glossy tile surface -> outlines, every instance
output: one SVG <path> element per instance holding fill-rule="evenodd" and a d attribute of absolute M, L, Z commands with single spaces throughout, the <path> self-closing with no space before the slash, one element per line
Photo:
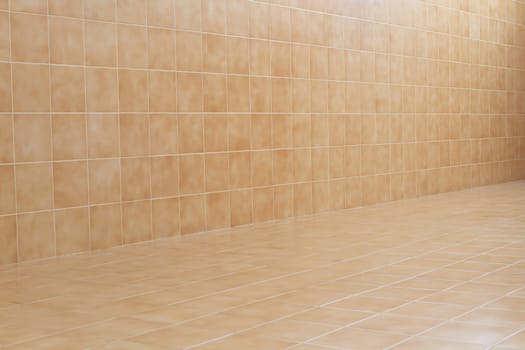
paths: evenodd
<path fill-rule="evenodd" d="M 0 271 L 0 349 L 195 349 L 212 350 L 235 349 L 284 349 L 307 350 L 348 349 L 406 349 L 517 350 L 525 348 L 525 181 L 500 185 L 288 220 L 254 225 L 206 235 L 161 240 L 71 256 L 3 266 Z M 35 234 L 36 219 L 27 217 L 23 235 Z M 91 224 L 101 232 L 100 241 L 113 232 L 96 221 Z M 63 245 L 68 252 L 81 249 L 80 240 L 77 245 Z M 29 255 L 45 256 L 45 251 L 28 251 Z M 60 218 L 60 225 L 67 228 L 69 218 Z M 6 221 L 2 233 L 9 227 Z"/>
<path fill-rule="evenodd" d="M 0 264 L 10 263 L 215 230 L 461 190 L 525 179 L 525 0 L 0 0 L 0 223 L 10 226 L 0 240 L 9 242 L 0 248 Z M 40 216 L 48 218 L 42 238 L 26 227 Z"/>

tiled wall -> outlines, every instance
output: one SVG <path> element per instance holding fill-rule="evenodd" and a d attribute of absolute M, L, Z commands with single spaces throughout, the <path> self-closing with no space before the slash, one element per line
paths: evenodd
<path fill-rule="evenodd" d="M 0 264 L 108 247 L 152 239 L 383 202 L 525 178 L 525 0 L 291 0 L 0 0 Z"/>

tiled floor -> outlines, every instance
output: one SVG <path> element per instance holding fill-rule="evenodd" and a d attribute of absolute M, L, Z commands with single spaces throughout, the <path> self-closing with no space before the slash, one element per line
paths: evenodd
<path fill-rule="evenodd" d="M 165 240 L 93 253 L 0 268 L 0 349 L 200 349 L 204 350 L 263 349 L 325 350 L 330 349 L 456 349 L 467 350 L 490 349 L 525 349 L 525 181 L 383 205 L 237 229 L 226 233 L 211 234 L 179 240 Z"/>

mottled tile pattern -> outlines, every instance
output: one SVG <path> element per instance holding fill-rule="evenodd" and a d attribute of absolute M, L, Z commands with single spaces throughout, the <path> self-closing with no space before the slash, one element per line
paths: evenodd
<path fill-rule="evenodd" d="M 205 350 L 260 349 L 316 350 L 371 349 L 406 350 L 412 349 L 515 350 L 525 349 L 525 181 L 464 191 L 271 223 L 263 223 L 206 235 L 161 240 L 77 255 L 3 266 L 0 271 L 0 349 L 127 349 L 201 349 Z"/>
<path fill-rule="evenodd" d="M 0 265 L 168 237 L 172 237 L 424 196 L 525 179 L 525 0 L 0 0 L 0 223 L 8 227 L 0 236 Z M 44 216 L 47 224 L 41 236 L 27 223 L 41 222 Z"/>

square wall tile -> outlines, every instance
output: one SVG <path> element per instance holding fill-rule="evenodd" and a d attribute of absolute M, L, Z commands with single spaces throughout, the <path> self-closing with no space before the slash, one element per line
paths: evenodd
<path fill-rule="evenodd" d="M 53 160 L 64 160 L 85 159 L 87 155 L 86 146 L 86 119 L 84 115 L 55 115 L 52 117 L 53 135 Z"/>
<path fill-rule="evenodd" d="M 121 199 L 121 193 L 120 182 L 121 174 L 120 161 L 117 159 L 101 159 L 97 160 L 90 160 L 88 165 L 89 169 L 89 190 L 90 204 L 98 204 L 119 202 Z"/>
<path fill-rule="evenodd" d="M 248 189 L 247 190 L 233 191 L 230 194 L 231 218 L 231 225 L 236 226 L 249 224 L 253 222 L 252 211 L 252 190 Z"/>
<path fill-rule="evenodd" d="M 226 191 L 221 193 L 206 194 L 206 229 L 209 230 L 217 229 L 226 228 L 230 226 L 230 200 L 229 195 Z"/>
<path fill-rule="evenodd" d="M 18 262 L 18 258 L 17 245 L 18 247 L 17 239 L 16 216 L 2 216 L 0 219 L 0 264 L 9 264 Z"/>
<path fill-rule="evenodd" d="M 18 0 L 16 1 L 12 1 L 10 9 L 13 11 L 33 13 L 46 14 L 47 12 L 47 7 L 46 0 Z"/>
<path fill-rule="evenodd" d="M 52 17 L 49 19 L 50 55 L 51 63 L 66 64 L 74 64 L 76 65 L 83 64 L 84 60 L 83 24 L 81 20 Z"/>
<path fill-rule="evenodd" d="M 56 248 L 57 255 L 61 255 L 75 253 L 85 251 L 90 249 L 89 227 L 89 209 L 86 207 L 82 208 L 78 208 L 56 211 L 55 216 Z"/>
<path fill-rule="evenodd" d="M 15 185 L 14 166 L 10 165 L 6 165 L 4 166 L 0 166 L 0 205 L 0 215 L 10 214 L 14 214 L 16 210 L 15 197 Z"/>
<path fill-rule="evenodd" d="M 150 137 L 151 153 L 154 155 L 165 155 L 176 154 L 178 151 L 178 118 L 173 114 L 168 114 L 164 115 L 150 115 Z"/>
<path fill-rule="evenodd" d="M 135 200 L 146 199 L 151 197 L 150 178 L 150 158 L 123 158 L 121 161 L 121 172 L 122 194 L 122 200 L 126 201 Z"/>
<path fill-rule="evenodd" d="M 85 54 L 85 63 L 89 66 L 99 66 L 114 67 L 117 63 L 117 26 L 113 23 L 86 21 L 84 25 L 84 38 L 86 51 Z"/>
<path fill-rule="evenodd" d="M 25 14 L 13 13 L 11 16 L 11 25 L 12 59 L 16 61 L 29 62 L 41 62 L 39 63 L 49 62 L 49 48 L 48 33 L 48 20 L 46 16 L 40 16 Z M 13 3 L 19 3 L 19 0 Z M 28 3 L 33 1 L 24 1 Z M 12 9 L 16 9 L 15 5 Z"/>
<path fill-rule="evenodd" d="M 84 112 L 86 109 L 85 96 L 85 73 L 83 68 L 54 66 L 51 69 L 51 104 L 53 112 Z"/>
<path fill-rule="evenodd" d="M 125 203 L 122 206 L 123 235 L 125 244 L 140 242 L 152 239 L 151 226 L 151 201 L 139 201 L 141 202 Z"/>
<path fill-rule="evenodd" d="M 9 60 L 11 55 L 10 50 L 10 44 L 9 21 L 9 14 L 6 12 L 2 12 L 0 15 L 0 34 L 0 49 L 0 59 L 5 60 Z"/>
<path fill-rule="evenodd" d="M 76 207 L 86 205 L 88 204 L 88 184 L 87 161 L 75 161 L 73 162 L 54 163 L 53 167 L 54 189 L 54 202 L 56 208 Z"/>
<path fill-rule="evenodd" d="M 206 226 L 205 221 L 205 197 L 201 195 L 197 196 L 181 197 L 180 200 L 180 206 L 181 234 L 187 234 L 199 232 L 204 230 Z"/>
<path fill-rule="evenodd" d="M 117 115 L 109 114 L 89 114 L 87 119 L 88 154 L 90 158 L 100 158 L 115 157 L 119 156 L 119 118 Z"/>
<path fill-rule="evenodd" d="M 17 220 L 19 240 L 19 261 L 25 261 L 50 257 L 55 255 L 55 235 L 53 221 L 53 212 L 42 212 L 38 213 L 32 213 L 19 215 Z"/>
<path fill-rule="evenodd" d="M 12 68 L 13 100 L 13 110 L 16 112 L 46 112 L 50 111 L 49 69 L 47 65 L 13 64 Z"/>
<path fill-rule="evenodd" d="M 171 197 L 179 194 L 179 173 L 178 156 L 163 156 L 161 157 L 151 157 L 151 172 L 152 194 L 153 197 Z"/>
<path fill-rule="evenodd" d="M 172 237 L 180 234 L 179 198 L 168 198 L 166 199 L 157 199 L 152 201 L 152 221 L 153 229 L 152 233 L 154 239 L 164 237 Z"/>
<path fill-rule="evenodd" d="M 115 205 L 94 206 L 90 208 L 91 249 L 103 249 L 121 245 L 123 242 L 121 220 L 121 208 L 120 204 L 113 204 Z"/>
<path fill-rule="evenodd" d="M 0 118 L 0 163 L 7 163 L 13 161 L 13 117 L 10 115 L 2 115 Z"/>
<path fill-rule="evenodd" d="M 54 15 L 67 17 L 82 18 L 84 11 L 82 2 L 74 2 L 66 0 L 48 0 L 48 9 L 50 15 Z"/>
<path fill-rule="evenodd" d="M 22 164 L 16 166 L 16 185 L 17 207 L 19 212 L 33 211 L 51 209 L 53 208 L 53 179 L 52 173 L 53 171 L 51 163 L 42 163 L 40 164 Z"/>
<path fill-rule="evenodd" d="M 86 19 L 92 19 L 108 21 L 114 21 L 116 18 L 116 0 L 92 0 L 84 2 L 84 14 Z"/>
<path fill-rule="evenodd" d="M 52 158 L 52 141 L 51 137 L 52 133 L 52 129 L 51 118 L 47 115 L 15 115 L 14 122 L 15 156 L 16 162 L 45 161 L 50 161 Z"/>
<path fill-rule="evenodd" d="M 11 85 L 12 81 L 11 76 L 11 64 L 2 63 L 0 66 L 0 73 L 4 78 L 0 83 L 0 112 L 12 112 L 12 92 Z"/>

